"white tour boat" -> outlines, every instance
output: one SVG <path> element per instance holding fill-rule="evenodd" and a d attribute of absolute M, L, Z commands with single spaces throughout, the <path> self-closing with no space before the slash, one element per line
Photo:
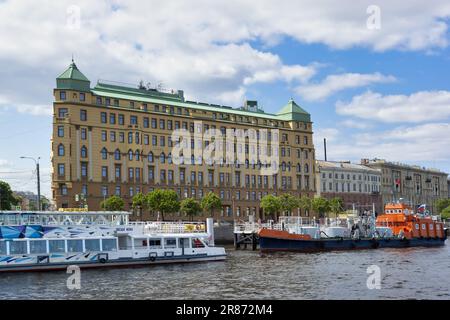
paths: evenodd
<path fill-rule="evenodd" d="M 76 265 L 82 268 L 125 266 L 169 263 L 223 260 L 227 257 L 224 248 L 214 246 L 214 235 L 212 218 L 208 218 L 206 223 L 184 222 L 129 222 L 129 212 L 44 212 L 0 211 L 0 271 L 19 271 L 52 270 L 66 269 L 69 265 Z"/>

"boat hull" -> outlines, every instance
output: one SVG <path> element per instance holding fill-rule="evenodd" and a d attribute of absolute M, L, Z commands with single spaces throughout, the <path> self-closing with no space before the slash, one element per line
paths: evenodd
<path fill-rule="evenodd" d="M 203 255 L 189 256 L 189 255 L 169 257 L 160 257 L 153 259 L 146 258 L 130 259 L 121 259 L 109 260 L 103 263 L 98 261 L 81 261 L 57 263 L 42 263 L 4 266 L 0 266 L 0 272 L 15 272 L 38 271 L 45 271 L 66 270 L 70 266 L 77 266 L 81 269 L 121 267 L 127 267 L 149 265 L 157 265 L 162 264 L 202 262 L 226 260 L 226 254 L 222 255 Z"/>
<path fill-rule="evenodd" d="M 426 247 L 444 246 L 446 238 L 425 238 L 403 239 L 394 238 L 386 239 L 343 239 L 339 238 L 327 239 L 312 239 L 308 240 L 302 239 L 289 239 L 260 236 L 260 249 L 262 252 L 281 251 L 312 252 L 343 250 L 362 250 L 367 249 L 390 248 Z"/>

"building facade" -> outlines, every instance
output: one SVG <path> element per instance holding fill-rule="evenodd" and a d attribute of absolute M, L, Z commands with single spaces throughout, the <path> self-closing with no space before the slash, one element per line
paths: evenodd
<path fill-rule="evenodd" d="M 276 114 L 266 113 L 259 108 L 256 101 L 246 101 L 242 108 L 234 108 L 184 100 L 184 92 L 162 92 L 152 88 L 136 87 L 99 81 L 92 89 L 89 81 L 79 70 L 73 62 L 66 71 L 57 78 L 54 93 L 54 106 L 52 148 L 52 190 L 54 199 L 58 208 L 75 208 L 86 206 L 91 210 L 99 210 L 101 201 L 112 195 L 119 195 L 125 200 L 126 209 L 130 209 L 133 196 L 138 193 L 147 193 L 158 188 L 169 188 L 175 190 L 182 199 L 188 197 L 200 199 L 208 192 L 213 191 L 223 200 L 223 210 L 217 214 L 219 219 L 230 220 L 252 214 L 263 219 L 259 203 L 262 196 L 269 194 L 290 193 L 294 195 L 313 195 L 315 191 L 314 171 L 315 159 L 310 115 L 291 100 Z M 171 141 L 173 130 L 185 129 L 193 148 L 209 146 L 213 140 L 201 135 L 208 131 L 226 134 L 230 130 L 236 133 L 241 130 L 255 129 L 259 138 L 261 134 L 271 143 L 266 151 L 277 158 L 278 173 L 272 174 L 261 174 L 261 161 L 250 160 L 250 155 L 258 153 L 259 147 L 250 141 L 252 133 L 248 133 L 245 145 L 227 143 L 218 147 L 225 158 L 232 150 L 244 160 L 232 163 L 221 160 L 213 163 L 198 160 L 196 155 L 182 155 L 184 162 L 177 165 L 172 157 L 173 146 L 179 141 Z M 279 143 L 279 148 L 274 151 L 275 142 Z"/>
<path fill-rule="evenodd" d="M 381 182 L 381 192 L 383 204 L 384 204 L 402 199 L 415 206 L 426 204 L 429 211 L 434 212 L 436 200 L 448 197 L 448 174 L 438 170 L 413 165 L 409 165 L 395 162 L 391 162 L 381 159 L 362 159 L 361 164 L 380 170 L 382 175 Z"/>
<path fill-rule="evenodd" d="M 329 199 L 339 196 L 343 201 L 345 210 L 355 209 L 361 212 L 372 209 L 374 204 L 376 212 L 382 212 L 382 203 L 380 191 L 381 187 L 381 171 L 363 165 L 353 164 L 349 162 L 340 162 L 324 161 L 316 160 L 316 184 L 317 195 Z"/>

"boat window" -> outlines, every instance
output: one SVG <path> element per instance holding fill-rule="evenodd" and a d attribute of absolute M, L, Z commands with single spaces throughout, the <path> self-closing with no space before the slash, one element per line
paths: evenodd
<path fill-rule="evenodd" d="M 117 251 L 117 243 L 116 239 L 102 239 L 102 250 L 105 251 Z"/>
<path fill-rule="evenodd" d="M 27 242 L 25 241 L 11 241 L 10 244 L 10 253 L 11 255 L 18 254 L 27 254 Z"/>
<path fill-rule="evenodd" d="M 100 251 L 100 240 L 98 239 L 86 239 L 85 242 L 85 251 Z"/>
<path fill-rule="evenodd" d="M 180 238 L 178 239 L 179 241 L 179 248 L 189 248 L 189 238 Z"/>
<path fill-rule="evenodd" d="M 176 239 L 174 238 L 168 238 L 170 239 L 165 239 L 165 248 L 176 248 Z"/>
<path fill-rule="evenodd" d="M 161 246 L 161 239 L 150 239 L 149 242 L 150 248 L 160 248 Z"/>
<path fill-rule="evenodd" d="M 195 248 L 201 248 L 205 247 L 204 243 L 199 239 L 197 238 L 193 238 L 192 241 L 192 247 Z"/>
<path fill-rule="evenodd" d="M 49 240 L 49 252 L 52 253 L 64 253 L 65 251 L 65 241 L 63 240 Z"/>
<path fill-rule="evenodd" d="M 67 240 L 67 251 L 70 252 L 83 252 L 82 240 Z"/>
<path fill-rule="evenodd" d="M 6 255 L 7 253 L 6 242 L 4 241 L 0 241 L 0 255 Z"/>
<path fill-rule="evenodd" d="M 30 254 L 43 254 L 47 253 L 47 251 L 46 240 L 30 240 Z"/>
<path fill-rule="evenodd" d="M 134 239 L 134 245 L 135 249 L 146 249 L 147 247 L 147 239 Z"/>

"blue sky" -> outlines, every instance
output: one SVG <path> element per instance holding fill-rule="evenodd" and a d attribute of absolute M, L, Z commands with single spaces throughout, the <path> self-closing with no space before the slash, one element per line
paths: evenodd
<path fill-rule="evenodd" d="M 323 158 L 322 138 L 328 138 L 328 159 L 358 161 L 362 158 L 379 158 L 437 168 L 450 173 L 450 74 L 449 24 L 450 4 L 446 1 L 377 1 L 378 15 L 367 9 L 373 3 L 345 1 L 338 7 L 331 1 L 258 1 L 258 7 L 252 1 L 214 1 L 172 2 L 104 1 L 92 3 L 88 1 L 4 1 L 0 2 L 0 91 L 0 179 L 11 183 L 14 189 L 34 191 L 33 161 L 19 159 L 21 155 L 41 157 L 43 194 L 50 195 L 50 152 L 52 91 L 56 77 L 69 65 L 72 53 L 79 68 L 94 84 L 99 78 L 137 84 L 141 79 L 155 84 L 161 81 L 165 88 L 183 89 L 187 98 L 239 107 L 245 99 L 255 99 L 268 112 L 276 112 L 291 98 L 312 114 L 317 158 Z M 373 22 L 379 23 L 379 28 L 370 28 Z"/>

